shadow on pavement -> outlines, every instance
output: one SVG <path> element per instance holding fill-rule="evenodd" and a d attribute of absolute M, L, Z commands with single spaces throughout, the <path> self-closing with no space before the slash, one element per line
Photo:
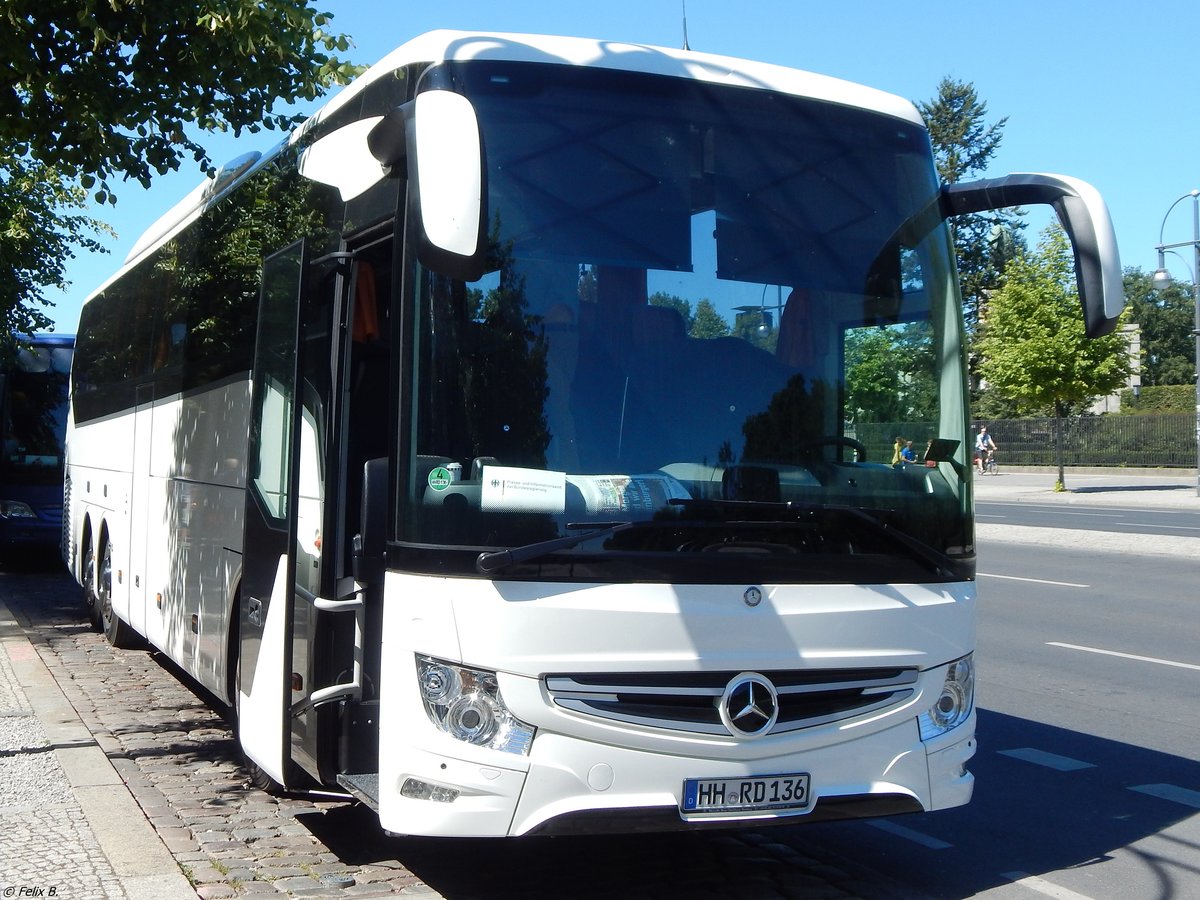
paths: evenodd
<path fill-rule="evenodd" d="M 1103 485 L 1078 487 L 1069 489 L 1069 493 L 1080 494 L 1132 493 L 1141 492 L 1153 492 L 1190 493 L 1196 490 L 1195 486 L 1171 484 L 1136 484 L 1134 485 Z"/>
<path fill-rule="evenodd" d="M 1164 784 L 1194 789 L 1200 782 L 1200 762 L 992 711 L 979 710 L 978 731 L 983 749 L 970 766 L 977 778 L 974 800 L 968 806 L 942 812 L 897 818 L 891 821 L 951 845 L 940 849 L 927 849 L 858 823 L 821 826 L 840 853 L 852 853 L 874 867 L 895 870 L 909 885 L 936 897 L 967 897 L 1011 883 L 1006 873 L 1038 875 L 1088 867 L 1107 861 L 1113 852 L 1157 836 L 1198 813 L 1194 807 L 1134 789 Z M 1149 870 L 1156 889 L 1140 896 L 1179 897 L 1196 895 L 1196 872 L 1164 856 L 1139 852 L 1142 867 Z M 1072 771 L 1059 771 L 1005 754 L 1030 748 L 1089 765 Z M 1176 860 L 1193 855 L 1200 845 L 1189 841 L 1190 850 L 1172 854 Z M 1101 896 L 1117 896 L 1103 889 Z"/>
<path fill-rule="evenodd" d="M 357 806 L 296 817 L 347 865 L 404 867 L 447 900 L 529 900 L 535 898 L 606 900 L 616 897 L 644 897 L 659 900 L 695 900 L 702 897 L 790 898 L 863 896 L 864 876 L 872 884 L 874 876 L 843 869 L 840 861 L 805 837 L 790 847 L 779 843 L 791 829 L 733 830 L 720 832 L 490 839 L 384 837 L 378 832 L 378 823 L 369 811 Z M 891 900 L 909 897 L 903 886 L 878 884 Z"/>
<path fill-rule="evenodd" d="M 944 844 L 939 847 L 922 846 L 862 822 L 783 826 L 744 832 L 492 840 L 390 838 L 381 834 L 372 812 L 357 806 L 296 817 L 348 865 L 403 865 L 449 900 L 553 896 L 604 897 L 628 895 L 633 871 L 637 890 L 658 897 L 693 897 L 721 886 L 748 889 L 747 877 L 760 881 L 764 896 L 802 897 L 816 885 L 844 883 L 849 896 L 897 899 L 907 890 L 931 897 L 962 898 L 1011 884 L 1011 872 L 1039 875 L 1092 866 L 1197 814 L 1195 808 L 1134 789 L 1142 785 L 1200 785 L 1200 762 L 982 709 L 978 728 L 985 748 L 971 766 L 978 779 L 973 803 L 959 809 L 887 820 Z M 1195 873 L 1158 856 L 1142 853 L 1142 865 L 1151 869 L 1161 897 L 1186 896 L 1195 886 Z M 1089 764 L 1074 771 L 1058 771 L 1002 753 L 1032 748 Z"/>

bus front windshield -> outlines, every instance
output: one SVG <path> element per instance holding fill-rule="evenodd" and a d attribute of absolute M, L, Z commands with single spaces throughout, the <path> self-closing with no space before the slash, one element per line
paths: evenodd
<path fill-rule="evenodd" d="M 453 65 L 451 74 L 479 115 L 487 164 L 490 273 L 470 284 L 423 270 L 416 281 L 410 454 L 400 465 L 399 537 L 412 567 L 437 548 L 441 569 L 460 547 L 464 573 L 479 554 L 522 548 L 494 568 L 504 577 L 834 580 L 923 581 L 961 577 L 973 556 L 968 488 L 964 480 L 965 384 L 961 315 L 946 232 L 936 211 L 937 185 L 926 133 L 911 122 L 849 107 L 765 91 L 602 70 L 478 61 Z M 900 459 L 898 441 L 912 444 L 912 460 Z"/>
<path fill-rule="evenodd" d="M 73 350 L 68 346 L 35 346 L 18 351 L 14 363 L 1 380 L 4 388 L 0 394 L 0 430 L 3 450 L 0 454 L 0 476 L 3 480 L 34 484 L 51 484 L 62 481 L 63 473 L 64 439 L 68 407 L 68 382 Z"/>

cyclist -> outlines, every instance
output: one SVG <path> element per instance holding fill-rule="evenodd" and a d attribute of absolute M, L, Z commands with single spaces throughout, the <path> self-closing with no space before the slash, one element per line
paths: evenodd
<path fill-rule="evenodd" d="M 986 465 L 988 460 L 997 448 L 987 430 L 987 425 L 981 425 L 975 439 L 975 458 L 980 476 L 986 473 Z"/>

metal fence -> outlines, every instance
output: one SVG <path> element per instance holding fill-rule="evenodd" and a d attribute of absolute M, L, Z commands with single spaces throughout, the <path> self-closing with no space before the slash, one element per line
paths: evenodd
<path fill-rule="evenodd" d="M 1059 421 L 1052 418 L 1024 419 L 988 419 L 985 423 L 999 449 L 997 455 L 1003 466 L 1052 466 L 1058 464 L 1055 452 L 1055 428 L 1062 425 L 1063 463 L 1068 466 L 1159 467 L 1195 468 L 1197 459 L 1196 420 L 1190 413 L 1175 414 L 1073 417 Z M 899 436 L 913 441 L 919 456 L 930 437 L 937 436 L 933 423 L 859 423 L 855 430 L 857 438 L 867 446 L 869 460 L 888 462 L 891 458 L 894 439 Z M 978 428 L 978 420 L 972 427 L 972 433 Z"/>

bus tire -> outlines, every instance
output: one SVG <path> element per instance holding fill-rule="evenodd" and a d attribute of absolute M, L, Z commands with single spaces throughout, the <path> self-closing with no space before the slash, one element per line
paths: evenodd
<path fill-rule="evenodd" d="M 133 649 L 139 646 L 139 639 L 135 631 L 117 615 L 112 606 L 112 542 L 105 535 L 100 566 L 96 580 L 99 618 L 106 638 L 115 649 Z"/>
<path fill-rule="evenodd" d="M 96 589 L 96 564 L 94 546 L 89 533 L 84 539 L 84 550 L 80 573 L 80 582 L 82 590 L 82 599 L 87 618 L 92 630 L 98 632 L 102 630 L 99 611 L 100 603 Z"/>

